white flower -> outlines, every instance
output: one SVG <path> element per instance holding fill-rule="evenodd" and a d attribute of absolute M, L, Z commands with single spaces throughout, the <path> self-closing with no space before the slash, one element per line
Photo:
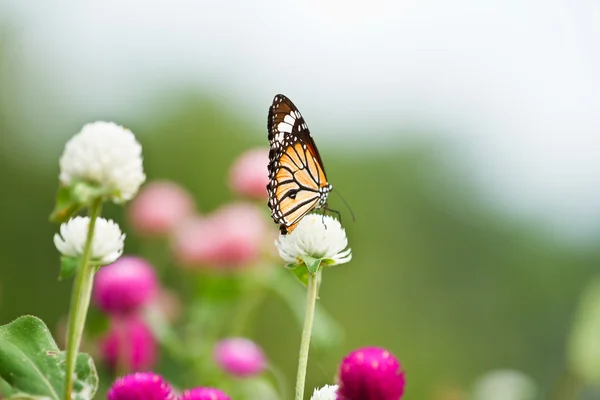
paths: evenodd
<path fill-rule="evenodd" d="M 99 217 L 96 220 L 91 250 L 90 262 L 104 265 L 109 264 L 117 260 L 121 255 L 123 251 L 125 235 L 121 231 L 118 224 L 111 220 L 107 220 Z M 55 234 L 54 239 L 54 243 L 59 252 L 66 256 L 77 258 L 82 256 L 84 249 L 89 227 L 90 217 L 85 217 L 77 216 L 60 225 L 60 234 Z"/>
<path fill-rule="evenodd" d="M 537 389 L 535 384 L 531 378 L 520 371 L 514 370 L 495 370 L 485 374 L 477 380 L 473 388 L 472 398 L 475 400 L 502 400 L 506 399 L 517 400 L 532 400 L 537 397 Z"/>
<path fill-rule="evenodd" d="M 342 264 L 350 261 L 352 256 L 350 248 L 346 249 L 348 243 L 345 232 L 338 220 L 328 216 L 324 216 L 313 214 L 309 214 L 303 218 L 296 228 L 290 234 L 284 235 L 280 235 L 275 244 L 278 249 L 280 255 L 286 262 L 294 264 L 300 264 L 305 257 L 309 257 L 317 259 L 322 259 L 329 265 Z"/>
<path fill-rule="evenodd" d="M 60 160 L 60 180 L 63 184 L 68 185 L 75 181 L 83 181 L 97 185 L 107 192 L 114 201 L 119 202 L 127 201 L 134 197 L 140 186 L 145 180 L 142 163 L 141 146 L 136 140 L 132 132 L 111 122 L 103 122 L 99 121 L 85 125 L 82 130 L 68 141 Z"/>
<path fill-rule="evenodd" d="M 336 400 L 336 392 L 338 388 L 338 385 L 326 385 L 320 389 L 315 389 L 311 398 L 311 400 Z"/>

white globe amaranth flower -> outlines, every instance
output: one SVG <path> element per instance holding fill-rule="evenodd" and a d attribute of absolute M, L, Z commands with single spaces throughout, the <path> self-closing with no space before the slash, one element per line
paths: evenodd
<path fill-rule="evenodd" d="M 81 181 L 96 185 L 115 202 L 124 202 L 134 197 L 146 177 L 143 171 L 142 158 L 142 149 L 132 132 L 114 123 L 99 121 L 92 123 L 86 124 L 81 131 L 71 138 L 67 143 L 59 162 L 60 166 L 60 182 L 68 186 L 74 182 Z"/>
<path fill-rule="evenodd" d="M 310 400 L 336 400 L 336 393 L 338 389 L 338 385 L 325 385 L 325 386 L 319 389 L 315 389 L 312 396 Z"/>
<path fill-rule="evenodd" d="M 118 224 L 111 220 L 107 220 L 100 217 L 96 219 L 91 249 L 90 262 L 97 264 L 104 265 L 112 263 L 120 257 L 123 251 L 125 235 L 121 231 Z M 76 258 L 80 258 L 83 254 L 89 228 L 90 218 L 86 217 L 77 216 L 60 225 L 60 234 L 55 234 L 54 239 L 54 243 L 58 251 L 65 256 Z"/>
<path fill-rule="evenodd" d="M 338 220 L 328 216 L 323 216 L 315 214 L 309 214 L 303 218 L 295 229 L 290 233 L 286 235 L 281 234 L 275 243 L 279 253 L 283 260 L 291 264 L 301 264 L 306 258 L 319 259 L 323 260 L 325 264 L 330 265 L 340 264 L 349 262 L 352 258 L 351 249 L 347 248 L 348 242 L 345 231 Z"/>

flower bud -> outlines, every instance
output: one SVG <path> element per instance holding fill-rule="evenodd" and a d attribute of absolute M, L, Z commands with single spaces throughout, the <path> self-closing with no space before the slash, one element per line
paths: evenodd
<path fill-rule="evenodd" d="M 107 396 L 107 400 L 175 400 L 175 396 L 170 385 L 160 375 L 150 372 L 144 372 L 131 374 L 117 379 L 113 384 L 110 389 Z"/>
<path fill-rule="evenodd" d="M 266 361 L 265 356 L 261 348 L 251 340 L 244 338 L 229 338 L 221 341 L 215 346 L 214 353 L 214 358 L 217 364 L 226 372 L 234 376 L 241 377 L 246 377 L 259 374 L 266 368 Z"/>
<path fill-rule="evenodd" d="M 339 385 L 337 400 L 399 400 L 403 395 L 405 384 L 405 377 L 397 360 L 391 353 L 384 349 L 373 347 L 368 347 L 352 351 L 342 362 L 339 372 Z"/>

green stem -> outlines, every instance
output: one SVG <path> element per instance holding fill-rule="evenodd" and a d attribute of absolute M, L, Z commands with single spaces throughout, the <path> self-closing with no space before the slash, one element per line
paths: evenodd
<path fill-rule="evenodd" d="M 298 366 L 295 395 L 295 400 L 303 400 L 308 359 L 311 335 L 314 318 L 314 314 L 318 292 L 318 288 L 321 275 L 320 266 L 316 274 L 309 273 L 308 280 L 306 307 L 304 324 L 302 334 Z"/>
<path fill-rule="evenodd" d="M 71 400 L 72 396 L 73 385 L 75 366 L 77 355 L 81 341 L 92 291 L 93 277 L 96 269 L 95 265 L 89 263 L 89 259 L 91 255 L 92 243 L 96 221 L 100 214 L 102 201 L 98 199 L 90 206 L 90 219 L 86 241 L 73 287 L 69 316 L 67 335 L 66 362 L 66 371 L 64 400 Z"/>

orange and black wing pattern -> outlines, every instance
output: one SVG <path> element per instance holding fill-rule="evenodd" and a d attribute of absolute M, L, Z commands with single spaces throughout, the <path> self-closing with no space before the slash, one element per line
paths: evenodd
<path fill-rule="evenodd" d="M 325 171 L 318 151 L 302 116 L 293 103 L 283 95 L 279 94 L 274 97 L 273 103 L 269 110 L 268 121 L 268 137 L 270 145 L 269 162 L 269 181 L 267 188 L 269 198 L 268 203 L 274 221 L 279 224 L 282 235 L 292 232 L 303 217 L 314 209 L 321 208 L 326 205 L 327 197 L 332 188 L 327 181 Z"/>

